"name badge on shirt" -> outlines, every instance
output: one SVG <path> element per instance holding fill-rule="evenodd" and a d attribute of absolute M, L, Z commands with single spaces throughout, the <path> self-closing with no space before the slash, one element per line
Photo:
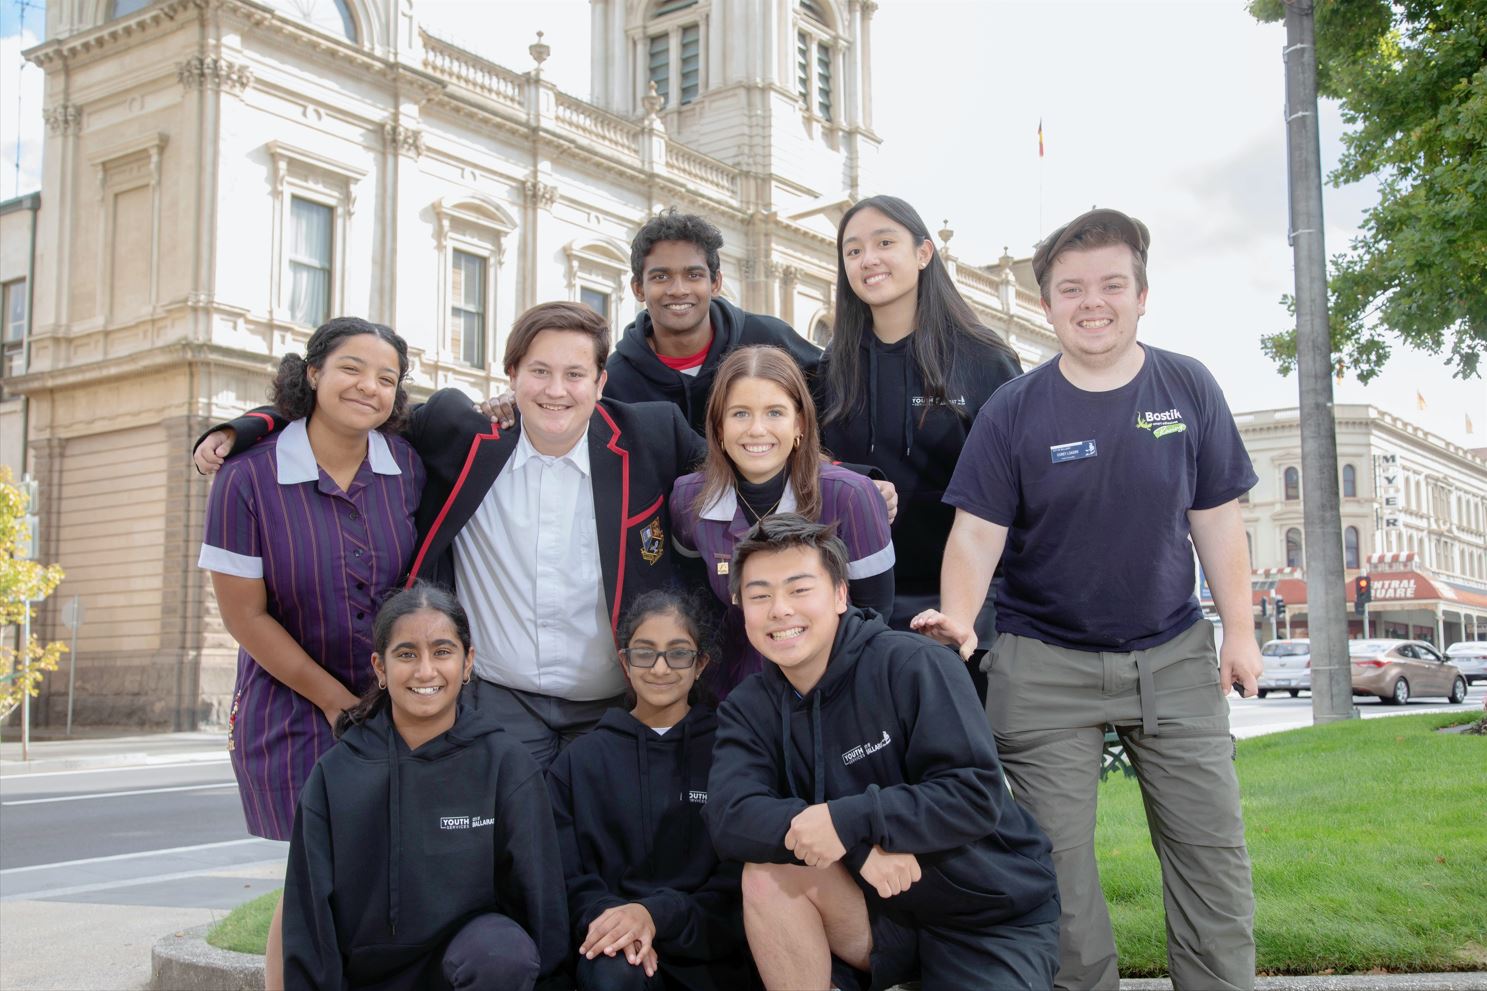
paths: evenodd
<path fill-rule="evenodd" d="M 1049 446 L 1051 460 L 1054 464 L 1090 458 L 1097 455 L 1095 439 Z"/>

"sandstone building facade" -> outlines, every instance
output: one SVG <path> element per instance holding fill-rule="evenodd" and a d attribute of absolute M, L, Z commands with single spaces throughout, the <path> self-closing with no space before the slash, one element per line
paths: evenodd
<path fill-rule="evenodd" d="M 423 28 L 415 0 L 54 0 L 47 5 L 46 40 L 26 55 L 45 72 L 45 151 L 32 259 L 28 259 L 26 325 L 6 356 L 0 414 L 3 455 L 39 479 L 43 558 L 63 564 L 69 578 L 41 614 L 40 635 L 61 637 L 60 604 L 77 595 L 86 609 L 78 639 L 76 720 L 83 725 L 181 730 L 224 723 L 236 652 L 195 561 L 208 483 L 188 467 L 187 447 L 204 425 L 262 402 L 274 363 L 330 314 L 353 313 L 396 326 L 411 344 L 415 393 L 451 386 L 480 397 L 501 389 L 504 334 L 520 311 L 545 299 L 583 300 L 606 314 L 617 333 L 636 311 L 628 286 L 628 241 L 648 216 L 670 205 L 711 217 L 725 233 L 724 294 L 747 309 L 776 314 L 821 341 L 830 334 L 835 221 L 853 200 L 873 192 L 872 165 L 881 140 L 871 124 L 871 0 L 592 0 L 592 92 L 586 100 L 556 89 L 541 72 L 548 51 L 539 38 L 523 67 L 498 66 Z M 1055 350 L 1023 262 L 1007 256 L 985 267 L 950 258 L 956 281 L 983 318 L 1033 366 Z M 35 711 L 38 725 L 57 720 L 66 686 L 54 679 Z"/>

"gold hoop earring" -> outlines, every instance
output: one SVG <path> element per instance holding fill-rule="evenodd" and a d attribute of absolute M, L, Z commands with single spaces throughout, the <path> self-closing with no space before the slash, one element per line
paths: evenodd
<path fill-rule="evenodd" d="M 387 683 L 379 681 L 378 686 L 379 690 L 385 691 L 387 688 Z"/>
<path fill-rule="evenodd" d="M 794 439 L 794 449 L 798 449 L 800 446 L 802 438 L 800 434 L 797 434 Z"/>

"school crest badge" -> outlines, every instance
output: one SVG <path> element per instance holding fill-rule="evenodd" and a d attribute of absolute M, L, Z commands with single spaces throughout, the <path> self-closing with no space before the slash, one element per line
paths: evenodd
<path fill-rule="evenodd" d="M 650 521 L 641 532 L 640 536 L 642 556 L 647 563 L 653 565 L 660 559 L 664 551 L 665 543 L 665 536 L 658 516 Z"/>

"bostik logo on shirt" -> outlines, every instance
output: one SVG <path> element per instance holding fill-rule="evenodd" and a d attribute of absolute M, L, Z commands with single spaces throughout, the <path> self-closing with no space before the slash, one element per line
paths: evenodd
<path fill-rule="evenodd" d="M 844 753 L 842 757 L 844 764 L 850 765 L 888 746 L 891 741 L 891 735 L 885 730 L 879 741 L 862 745 Z"/>
<path fill-rule="evenodd" d="M 1158 438 L 1170 434 L 1180 433 L 1187 429 L 1181 413 L 1178 409 L 1174 408 L 1161 412 L 1138 412 L 1136 419 L 1136 428 L 1151 431 L 1153 436 Z"/>
<path fill-rule="evenodd" d="M 476 828 L 494 826 L 494 817 L 466 816 L 442 816 L 439 821 L 439 829 L 444 830 L 465 830 Z"/>

